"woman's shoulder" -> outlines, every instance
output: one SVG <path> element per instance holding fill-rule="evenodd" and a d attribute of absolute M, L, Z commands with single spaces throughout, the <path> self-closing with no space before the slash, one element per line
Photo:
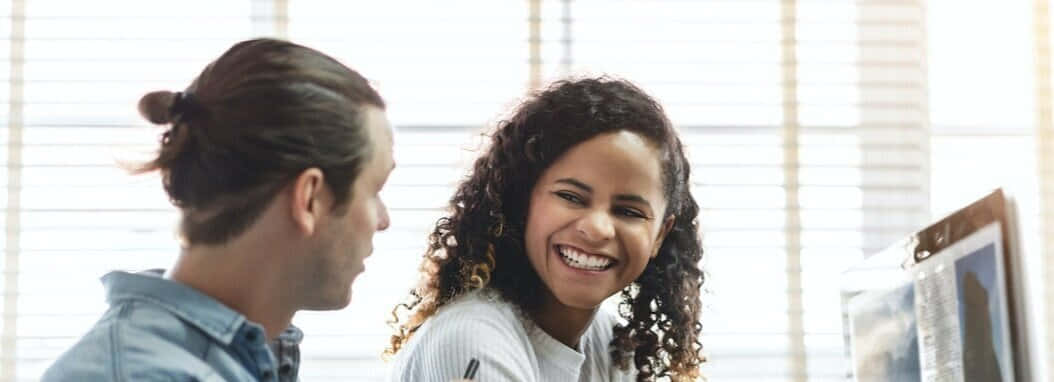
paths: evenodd
<path fill-rule="evenodd" d="M 588 372 L 593 380 L 616 381 L 635 381 L 636 371 L 632 364 L 632 355 L 623 355 L 630 360 L 629 370 L 622 370 L 618 368 L 611 356 L 612 344 L 614 337 L 614 329 L 617 325 L 625 323 L 623 319 L 613 311 L 601 307 L 597 312 L 583 342 L 584 350 L 592 366 Z"/>
<path fill-rule="evenodd" d="M 397 353 L 395 368 L 401 370 L 402 380 L 416 380 L 437 377 L 445 378 L 463 371 L 469 360 L 475 358 L 481 362 L 481 374 L 486 367 L 486 374 L 497 380 L 529 380 L 534 368 L 530 355 L 530 345 L 523 323 L 514 307 L 495 295 L 483 292 L 471 292 L 442 307 L 419 328 L 404 348 Z"/>
<path fill-rule="evenodd" d="M 504 299 L 497 291 L 487 289 L 471 291 L 457 297 L 440 309 L 437 313 L 437 317 L 440 315 L 458 315 L 467 313 L 509 316 L 515 316 L 516 309 L 513 304 Z"/>
<path fill-rule="evenodd" d="M 524 332 L 523 323 L 515 307 L 494 293 L 485 290 L 469 292 L 444 305 L 420 327 L 414 337 L 427 333 L 441 332 L 443 337 L 459 336 L 465 334 L 486 334 L 496 331 L 503 333 L 509 333 Z"/>
<path fill-rule="evenodd" d="M 612 339 L 614 335 L 613 332 L 614 327 L 620 323 L 620 319 L 617 314 L 607 309 L 601 308 L 597 310 L 597 311 L 587 333 L 591 336 L 599 337 L 608 340 Z"/>

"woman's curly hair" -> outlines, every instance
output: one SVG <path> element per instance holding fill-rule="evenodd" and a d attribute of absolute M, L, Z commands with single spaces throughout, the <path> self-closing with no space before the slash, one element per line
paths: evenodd
<path fill-rule="evenodd" d="M 387 355 L 395 354 L 419 327 L 441 307 L 469 291 L 489 287 L 527 313 L 539 306 L 544 286 L 525 253 L 524 237 L 530 192 L 542 173 L 570 148 L 600 134 L 627 131 L 639 134 L 659 148 L 667 206 L 664 217 L 674 216 L 674 222 L 657 255 L 634 282 L 622 290 L 618 314 L 629 323 L 615 327 L 611 355 L 620 368 L 627 369 L 631 357 L 641 382 L 659 379 L 691 380 L 699 376 L 699 366 L 705 359 L 701 356 L 700 289 L 704 277 L 699 265 L 702 255 L 697 219 L 698 206 L 690 192 L 689 167 L 680 140 L 660 105 L 636 86 L 623 80 L 602 77 L 559 81 L 524 101 L 507 120 L 498 123 L 486 152 L 475 161 L 471 173 L 461 182 L 449 203 L 449 214 L 437 221 L 422 262 L 422 281 L 410 294 L 409 301 L 394 308 L 392 324 L 395 329 Z"/>

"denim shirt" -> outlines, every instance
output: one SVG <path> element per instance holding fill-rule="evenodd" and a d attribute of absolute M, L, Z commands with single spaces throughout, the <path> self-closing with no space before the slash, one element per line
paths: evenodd
<path fill-rule="evenodd" d="M 287 329 L 272 343 L 268 343 L 263 327 L 212 298 L 186 285 L 162 277 L 160 269 L 140 273 L 112 272 L 102 278 L 110 307 L 88 333 L 58 359 L 44 374 L 43 381 L 253 381 L 276 382 L 296 381 L 299 364 L 299 344 L 303 334 L 293 326 Z"/>

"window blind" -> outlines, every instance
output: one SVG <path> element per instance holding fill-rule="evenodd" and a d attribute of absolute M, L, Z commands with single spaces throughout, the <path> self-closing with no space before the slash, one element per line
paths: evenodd
<path fill-rule="evenodd" d="M 3 354 L 4 380 L 37 380 L 49 364 L 93 323 L 105 308 L 99 277 L 109 269 L 140 269 L 169 266 L 177 253 L 173 232 L 176 215 L 159 186 L 157 176 L 129 177 L 115 165 L 115 160 L 145 158 L 142 154 L 152 149 L 160 130 L 148 129 L 134 110 L 139 96 L 155 89 L 183 89 L 202 67 L 236 40 L 250 36 L 249 2 L 220 2 L 194 1 L 166 3 L 125 1 L 78 2 L 12 0 L 4 10 L 12 10 L 5 19 L 14 26 L 4 40 L 12 47 L 0 61 L 11 68 L 6 84 L 11 87 L 4 109 L 7 134 L 6 175 L 18 183 L 7 183 L 6 228 L 9 245 L 6 252 Z"/>
<path fill-rule="evenodd" d="M 388 231 L 375 235 L 375 252 L 367 261 L 367 271 L 355 281 L 351 307 L 340 312 L 301 312 L 294 321 L 308 333 L 302 347 L 304 365 L 300 370 L 304 381 L 382 380 L 388 368 L 379 358 L 392 333 L 386 323 L 394 306 L 404 300 L 417 279 L 416 271 L 427 242 L 427 236 L 477 152 L 483 141 L 480 134 L 527 90 L 529 79 L 528 3 L 483 1 L 433 2 L 401 0 L 369 3 L 317 1 L 289 1 L 289 38 L 331 54 L 365 75 L 378 89 L 388 104 L 388 114 L 396 131 L 395 159 L 399 170 L 394 171 L 382 195 L 390 211 L 392 224 Z"/>
<path fill-rule="evenodd" d="M 1049 329 L 1054 322 L 1054 313 L 1050 310 L 1054 303 L 1054 282 L 1050 281 L 1049 275 L 1054 274 L 1054 263 L 1044 255 L 1054 252 L 1054 211 L 1051 207 L 1054 200 L 1054 163 L 1054 98 L 1051 92 L 1052 85 L 1051 34 L 1051 21 L 1050 2 L 1046 0 L 1033 0 L 1032 19 L 1035 58 L 1033 62 L 1036 77 L 1034 81 L 1035 113 L 1035 131 L 1036 163 L 1038 178 L 1037 212 L 1038 216 L 1037 229 L 1039 239 L 1035 246 L 1039 248 L 1040 261 L 1035 262 L 1043 277 L 1032 285 L 1040 285 L 1033 289 L 1041 302 L 1037 321 L 1043 346 L 1048 352 L 1045 358 L 1041 356 L 1039 360 L 1047 365 L 1054 361 L 1054 339 Z"/>
<path fill-rule="evenodd" d="M 842 381 L 848 369 L 842 342 L 837 279 L 842 269 L 994 186 L 1010 186 L 1020 198 L 1028 260 L 1042 265 L 1041 250 L 1051 246 L 1052 209 L 1036 207 L 1053 196 L 1050 170 L 1049 17 L 1046 0 L 992 4 L 943 0 L 861 0 L 846 2 L 815 0 L 632 0 L 426 1 L 346 2 L 315 0 L 267 0 L 152 2 L 125 0 L 0 0 L 0 121 L 3 234 L 0 381 L 33 381 L 94 322 L 105 308 L 99 277 L 111 269 L 137 270 L 170 266 L 178 251 L 173 235 L 178 214 L 167 202 L 156 176 L 129 177 L 114 162 L 147 158 L 160 132 L 137 117 L 134 105 L 147 90 L 183 88 L 206 63 L 236 41 L 255 36 L 285 37 L 327 52 L 371 79 L 386 99 L 396 134 L 396 169 L 383 195 L 391 211 L 392 228 L 376 236 L 376 250 L 355 285 L 352 306 L 339 312 L 301 312 L 294 322 L 304 328 L 302 381 L 381 381 L 388 367 L 378 358 L 391 333 L 383 321 L 412 285 L 429 230 L 484 140 L 482 135 L 531 88 L 560 76 L 609 73 L 635 81 L 662 102 L 686 143 L 693 166 L 693 192 L 700 204 L 707 272 L 703 343 L 710 360 L 703 371 L 712 380 Z M 1049 279 L 1033 278 L 1034 290 L 1051 290 Z M 977 29 L 979 19 L 995 26 Z"/>
<path fill-rule="evenodd" d="M 571 72 L 606 72 L 624 75 L 651 91 L 663 102 L 687 143 L 693 162 L 695 194 L 704 208 L 701 215 L 709 281 L 703 341 L 711 360 L 705 372 L 712 379 L 843 380 L 846 369 L 841 340 L 837 272 L 922 223 L 927 217 L 928 193 L 925 72 L 923 57 L 923 14 L 918 3 L 869 1 L 837 3 L 817 1 L 750 2 L 717 1 L 697 2 L 578 1 L 570 3 L 570 52 Z"/>

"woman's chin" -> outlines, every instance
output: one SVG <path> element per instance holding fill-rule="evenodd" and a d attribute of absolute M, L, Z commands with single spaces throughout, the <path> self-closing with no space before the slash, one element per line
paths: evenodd
<path fill-rule="evenodd" d="M 569 308 L 584 310 L 596 310 L 609 296 L 600 295 L 592 293 L 556 293 L 557 300 L 563 305 Z"/>

